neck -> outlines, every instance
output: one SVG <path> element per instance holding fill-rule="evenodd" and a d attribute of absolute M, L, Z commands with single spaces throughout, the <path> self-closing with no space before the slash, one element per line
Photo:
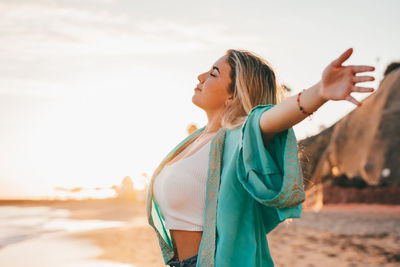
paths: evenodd
<path fill-rule="evenodd" d="M 206 111 L 208 122 L 206 127 L 204 131 L 206 133 L 216 132 L 222 127 L 222 123 L 221 123 L 223 115 L 223 111 L 218 110 L 216 111 Z"/>

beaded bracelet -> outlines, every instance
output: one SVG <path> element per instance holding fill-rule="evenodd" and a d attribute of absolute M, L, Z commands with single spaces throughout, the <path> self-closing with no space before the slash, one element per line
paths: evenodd
<path fill-rule="evenodd" d="M 302 90 L 302 91 L 298 93 L 297 100 L 298 106 L 300 111 L 301 111 L 306 115 L 311 117 L 309 117 L 310 121 L 312 119 L 311 114 L 312 116 L 313 112 L 309 113 L 304 110 L 304 109 L 300 104 L 300 97 L 301 93 L 305 91 L 305 89 Z"/>

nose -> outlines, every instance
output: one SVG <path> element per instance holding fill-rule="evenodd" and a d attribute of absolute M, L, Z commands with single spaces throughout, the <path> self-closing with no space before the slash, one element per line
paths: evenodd
<path fill-rule="evenodd" d="M 198 80 L 201 82 L 199 83 L 203 83 L 205 79 L 205 77 L 207 73 L 208 72 L 205 72 L 203 73 L 199 75 L 198 76 Z"/>

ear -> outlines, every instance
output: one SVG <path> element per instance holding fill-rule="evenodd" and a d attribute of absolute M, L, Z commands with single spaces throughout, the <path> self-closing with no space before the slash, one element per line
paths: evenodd
<path fill-rule="evenodd" d="M 225 106 L 226 106 L 232 102 L 234 97 L 232 96 L 230 96 L 225 102 Z"/>

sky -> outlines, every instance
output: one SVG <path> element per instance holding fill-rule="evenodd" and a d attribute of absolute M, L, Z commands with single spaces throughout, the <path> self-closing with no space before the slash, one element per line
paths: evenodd
<path fill-rule="evenodd" d="M 231 48 L 251 50 L 267 59 L 276 71 L 279 81 L 292 89 L 292 96 L 318 82 L 325 67 L 349 47 L 355 48 L 353 54 L 345 64 L 372 65 L 376 67 L 375 75 L 376 81 L 362 84 L 376 88 L 388 63 L 400 60 L 400 38 L 398 33 L 400 1 L 369 1 L 237 1 L 233 0 L 169 1 L 103 0 L 0 0 L 0 198 L 30 198 L 55 195 L 54 187 L 107 187 L 121 183 L 125 176 L 137 178 L 146 173 L 150 176 L 165 155 L 187 135 L 186 128 L 191 122 L 202 128 L 207 122 L 206 114 L 190 101 L 198 82 L 197 76 L 210 68 L 215 61 Z M 329 127 L 357 107 L 348 101 L 329 101 L 315 112 L 311 121 L 306 119 L 293 127 L 298 140 L 318 133 L 322 127 Z M 360 101 L 372 93 L 352 93 L 353 97 Z"/>

